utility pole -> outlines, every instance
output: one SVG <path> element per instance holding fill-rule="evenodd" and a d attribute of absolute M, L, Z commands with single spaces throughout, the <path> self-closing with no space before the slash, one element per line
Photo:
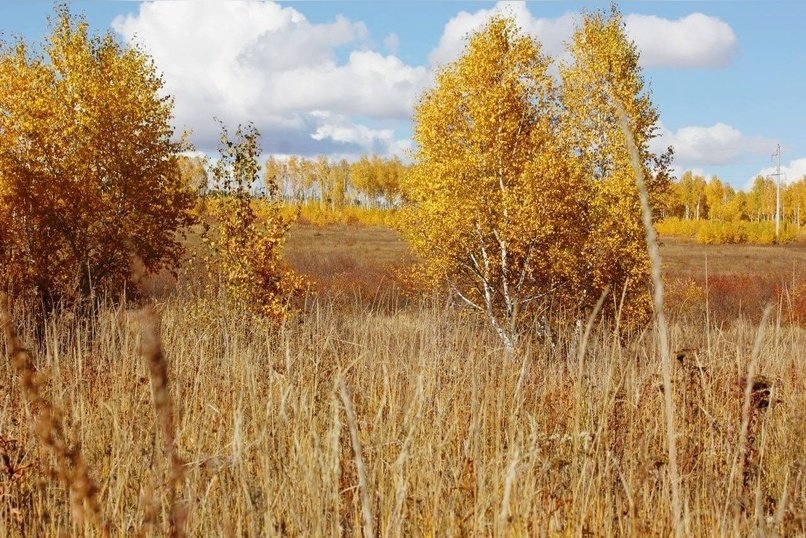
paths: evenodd
<path fill-rule="evenodd" d="M 780 169 L 781 155 L 781 151 L 780 144 L 778 144 L 776 154 L 773 154 L 771 158 L 777 158 L 776 183 L 776 202 L 775 225 L 775 233 L 776 243 L 779 239 L 780 219 L 781 208 L 780 199 L 780 181 L 781 173 Z"/>

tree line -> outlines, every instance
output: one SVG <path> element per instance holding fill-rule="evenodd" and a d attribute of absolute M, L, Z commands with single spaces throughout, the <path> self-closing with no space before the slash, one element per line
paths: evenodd
<path fill-rule="evenodd" d="M 707 178 L 688 170 L 672 183 L 664 213 L 664 217 L 674 217 L 687 220 L 702 220 L 768 222 L 774 221 L 776 212 L 777 183 L 771 178 L 757 175 L 748 191 L 737 190 L 717 176 Z M 806 176 L 800 179 L 780 186 L 781 210 L 781 219 L 798 227 L 806 224 Z"/>
<path fill-rule="evenodd" d="M 265 196 L 269 191 L 268 185 L 276 183 L 278 188 L 275 195 L 286 203 L 317 203 L 329 209 L 336 210 L 349 206 L 359 206 L 379 208 L 396 208 L 403 202 L 402 179 L 410 167 L 396 157 L 386 157 L 375 155 L 364 155 L 352 164 L 345 159 L 330 159 L 322 154 L 314 158 L 292 155 L 286 158 L 270 156 L 263 162 L 262 182 L 256 182 L 256 192 Z M 182 174 L 198 193 L 220 193 L 211 182 L 210 165 L 204 157 L 184 155 L 179 158 Z"/>

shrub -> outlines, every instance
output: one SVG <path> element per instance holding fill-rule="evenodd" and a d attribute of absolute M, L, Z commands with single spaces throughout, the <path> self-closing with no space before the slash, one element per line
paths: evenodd
<path fill-rule="evenodd" d="M 118 44 L 112 36 L 90 37 L 86 21 L 71 16 L 65 7 L 60 9 L 41 53 L 32 53 L 22 40 L 13 47 L 0 45 L 0 245 L 0 285 L 17 296 L 28 296 L 46 312 L 59 303 L 74 303 L 94 293 L 119 293 L 132 279 L 130 267 L 134 258 L 148 273 L 176 266 L 183 252 L 177 232 L 193 221 L 190 213 L 195 197 L 181 177 L 176 156 L 185 146 L 172 138 L 172 100 L 165 98 L 163 83 L 148 55 L 139 50 Z"/>
<path fill-rule="evenodd" d="M 806 326 L 806 283 L 800 283 L 791 290 L 791 311 L 795 322 L 801 324 L 802 326 Z"/>
<path fill-rule="evenodd" d="M 705 316 L 706 294 L 705 286 L 700 282 L 692 278 L 686 278 L 682 279 L 678 278 L 665 283 L 666 290 L 665 303 L 670 312 L 678 316 L 694 321 L 698 321 Z"/>
<path fill-rule="evenodd" d="M 257 205 L 250 194 L 250 188 L 259 179 L 259 132 L 252 124 L 245 127 L 238 126 L 234 141 L 230 140 L 227 130 L 222 126 L 220 157 L 213 170 L 217 192 L 204 209 L 209 217 L 202 241 L 208 246 L 207 269 L 218 274 L 228 297 L 254 313 L 281 321 L 289 309 L 291 299 L 302 289 L 302 280 L 286 267 L 280 256 L 291 221 L 284 216 L 277 200 L 278 188 L 274 179 L 265 179 L 269 199 Z"/>

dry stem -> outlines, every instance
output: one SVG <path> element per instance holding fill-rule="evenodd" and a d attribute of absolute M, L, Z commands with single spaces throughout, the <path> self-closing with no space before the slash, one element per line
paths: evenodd
<path fill-rule="evenodd" d="M 143 310 L 144 329 L 142 335 L 142 354 L 149 370 L 155 415 L 163 440 L 163 447 L 164 455 L 168 463 L 169 475 L 167 480 L 170 521 L 170 535 L 176 537 L 181 537 L 185 535 L 185 523 L 187 515 L 186 509 L 179 503 L 177 491 L 181 486 L 184 479 L 184 463 L 179 456 L 176 449 L 175 427 L 170 395 L 167 364 L 162 350 L 159 318 L 151 306 Z"/>
<path fill-rule="evenodd" d="M 625 138 L 636 180 L 642 211 L 642 218 L 646 234 L 646 239 L 651 265 L 651 272 L 654 290 L 653 299 L 659 338 L 659 348 L 662 364 L 667 437 L 667 449 L 669 464 L 669 475 L 671 490 L 674 532 L 676 536 L 681 536 L 683 532 L 680 485 L 677 460 L 675 413 L 668 327 L 664 309 L 664 289 L 661 274 L 661 260 L 657 238 L 652 219 L 652 212 L 641 159 L 626 111 L 618 98 L 614 97 L 613 101 L 617 110 L 619 122 Z"/>

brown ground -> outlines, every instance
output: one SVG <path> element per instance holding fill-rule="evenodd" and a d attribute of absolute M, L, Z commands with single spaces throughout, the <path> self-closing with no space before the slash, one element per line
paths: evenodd
<path fill-rule="evenodd" d="M 358 290 L 373 295 L 396 279 L 397 269 L 406 265 L 411 259 L 406 243 L 397 233 L 388 228 L 345 225 L 331 225 L 324 227 L 295 223 L 285 248 L 285 258 L 293 268 L 309 278 L 319 291 Z"/>
<path fill-rule="evenodd" d="M 706 261 L 709 275 L 730 275 L 737 274 L 767 278 L 771 276 L 786 276 L 790 280 L 794 277 L 797 282 L 806 277 L 806 246 L 802 243 L 782 246 L 762 245 L 703 245 L 672 238 L 663 238 L 661 253 L 664 264 L 664 270 L 668 276 L 678 276 L 705 277 Z"/>
<path fill-rule="evenodd" d="M 387 228 L 341 225 L 334 225 L 321 228 L 310 225 L 294 225 L 286 249 L 286 258 L 296 269 L 320 280 L 327 280 L 339 275 L 344 276 L 351 272 L 358 278 L 364 279 L 381 276 L 385 267 L 404 265 L 410 257 L 405 241 L 395 232 Z M 703 245 L 672 238 L 662 238 L 661 254 L 666 276 L 671 278 L 682 277 L 700 278 L 705 276 L 707 262 L 708 276 L 739 275 L 764 278 L 785 277 L 791 281 L 793 274 L 797 282 L 806 277 L 806 244 L 779 246 L 739 245 Z"/>

